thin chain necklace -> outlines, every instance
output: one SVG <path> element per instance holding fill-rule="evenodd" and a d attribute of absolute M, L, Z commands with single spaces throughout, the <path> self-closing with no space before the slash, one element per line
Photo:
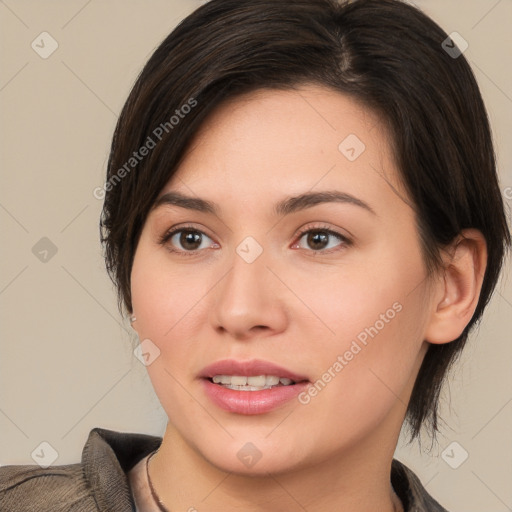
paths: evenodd
<path fill-rule="evenodd" d="M 153 487 L 151 479 L 149 473 L 149 461 L 154 454 L 156 454 L 157 450 L 155 450 L 147 457 L 146 462 L 146 472 L 150 490 L 154 501 L 158 508 L 162 512 L 170 512 L 164 505 Z M 393 503 L 393 512 L 403 512 L 404 510 L 401 504 L 398 509 L 396 503 Z M 400 501 L 396 493 L 394 493 L 398 500 Z"/>
<path fill-rule="evenodd" d="M 161 512 L 170 512 L 164 505 L 154 489 L 149 473 L 149 461 L 153 455 L 158 451 L 156 450 L 150 454 L 146 460 L 146 472 L 150 490 L 154 501 L 158 508 Z"/>

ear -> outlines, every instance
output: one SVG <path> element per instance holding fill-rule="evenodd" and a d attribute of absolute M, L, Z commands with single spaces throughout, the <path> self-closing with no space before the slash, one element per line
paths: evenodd
<path fill-rule="evenodd" d="M 436 283 L 433 295 L 432 312 L 425 334 L 425 341 L 435 344 L 449 343 L 459 337 L 471 319 L 478 303 L 479 298 L 487 263 L 487 245 L 484 237 L 481 232 L 475 229 L 466 229 L 443 252 L 444 269 L 440 278 Z"/>

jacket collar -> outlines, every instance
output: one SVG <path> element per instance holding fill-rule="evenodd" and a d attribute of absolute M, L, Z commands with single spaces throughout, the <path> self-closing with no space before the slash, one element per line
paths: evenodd
<path fill-rule="evenodd" d="M 101 428 L 95 428 L 90 431 L 88 439 L 82 452 L 82 464 L 85 478 L 90 487 L 99 510 L 107 512 L 125 512 L 135 508 L 126 473 L 142 458 L 159 447 L 163 438 L 141 434 L 117 432 Z"/>

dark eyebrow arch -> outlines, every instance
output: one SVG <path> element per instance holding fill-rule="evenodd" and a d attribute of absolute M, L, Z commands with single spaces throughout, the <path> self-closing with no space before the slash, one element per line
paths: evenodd
<path fill-rule="evenodd" d="M 288 198 L 276 204 L 274 210 L 277 215 L 286 215 L 314 206 L 318 204 L 335 202 L 351 204 L 362 208 L 375 215 L 376 215 L 375 211 L 365 202 L 350 194 L 337 191 L 323 191 L 321 192 L 310 192 L 293 197 Z"/>
<path fill-rule="evenodd" d="M 211 214 L 218 215 L 219 210 L 216 204 L 212 202 L 200 198 L 190 197 L 178 192 L 168 192 L 160 197 L 153 205 L 152 209 L 155 209 L 163 205 L 173 205 L 188 209 Z"/>
<path fill-rule="evenodd" d="M 350 194 L 337 191 L 324 191 L 320 192 L 309 192 L 296 196 L 287 198 L 274 206 L 275 215 L 282 216 L 312 207 L 319 204 L 335 202 L 351 204 L 362 208 L 375 215 L 375 211 L 365 202 Z M 178 192 L 168 192 L 160 197 L 154 204 L 153 209 L 155 209 L 162 205 L 175 205 L 183 208 L 216 215 L 218 216 L 220 209 L 215 203 L 196 197 L 190 197 Z"/>

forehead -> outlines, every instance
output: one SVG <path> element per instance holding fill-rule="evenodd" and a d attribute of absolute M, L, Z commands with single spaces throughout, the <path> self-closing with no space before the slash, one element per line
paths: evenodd
<path fill-rule="evenodd" d="M 283 90 L 275 89 L 262 89 L 229 99 L 218 105 L 203 124 L 196 135 L 191 151 L 201 145 L 209 145 L 210 150 L 225 144 L 231 145 L 229 154 L 236 152 L 236 146 L 248 140 L 248 135 L 256 151 L 264 148 L 266 153 L 262 157 L 269 153 L 286 155 L 289 160 L 294 155 L 286 152 L 289 148 L 298 156 L 305 152 L 309 153 L 319 150 L 338 150 L 338 145 L 345 136 L 351 134 L 358 135 L 361 140 L 372 138 L 371 143 L 384 142 L 385 137 L 379 118 L 370 110 L 355 100 L 334 90 L 315 85 L 307 85 L 299 88 Z M 376 138 L 370 135 L 376 129 Z"/>
<path fill-rule="evenodd" d="M 394 188 L 394 201 L 401 186 L 393 160 L 387 134 L 378 116 L 355 100 L 336 91 L 320 86 L 309 85 L 292 90 L 263 89 L 230 99 L 219 105 L 201 126 L 178 170 L 163 190 L 161 195 L 171 190 L 182 190 L 203 197 L 215 195 L 229 202 L 237 200 L 248 203 L 265 201 L 278 196 L 300 194 L 313 189 L 336 189 L 355 196 L 365 195 L 369 197 L 382 195 L 385 187 L 387 196 Z"/>

